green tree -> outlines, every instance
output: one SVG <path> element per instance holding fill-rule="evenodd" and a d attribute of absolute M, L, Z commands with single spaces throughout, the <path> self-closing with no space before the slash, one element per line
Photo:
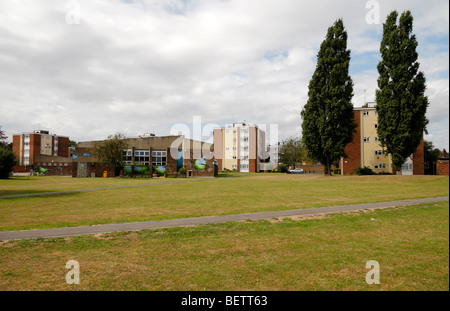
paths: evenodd
<path fill-rule="evenodd" d="M 109 165 L 113 165 L 116 169 L 116 173 L 124 167 L 123 156 L 124 150 L 128 149 L 128 145 L 125 140 L 126 138 L 123 134 L 117 133 L 113 135 L 109 135 L 107 140 L 100 142 L 95 142 L 93 149 L 93 153 L 98 159 L 102 164 Z"/>
<path fill-rule="evenodd" d="M 331 164 L 337 162 L 341 156 L 345 156 L 344 147 L 352 141 L 356 126 L 354 119 L 353 106 L 351 102 L 353 95 L 353 83 L 349 74 L 350 52 L 347 48 L 347 34 L 343 22 L 340 18 L 329 28 L 325 39 L 321 45 L 317 57 L 317 65 L 309 85 L 308 100 L 301 113 L 303 121 L 302 125 L 303 143 L 307 151 L 308 158 L 321 162 L 325 167 L 325 172 L 331 176 Z"/>
<path fill-rule="evenodd" d="M 282 145 L 279 151 L 279 155 L 280 162 L 286 164 L 290 165 L 294 168 L 296 163 L 301 163 L 304 158 L 304 153 L 303 146 L 301 138 L 290 137 L 290 138 L 284 140 Z"/>
<path fill-rule="evenodd" d="M 6 140 L 8 137 L 8 135 L 7 137 L 2 129 L 1 129 L 2 127 L 0 126 L 0 147 L 4 147 L 10 149 L 12 149 L 12 144 L 8 144 L 6 141 Z"/>
<path fill-rule="evenodd" d="M 426 111 L 429 104 L 425 95 L 426 83 L 424 74 L 419 71 L 418 55 L 416 51 L 418 44 L 415 36 L 412 32 L 413 26 L 413 18 L 410 11 L 404 12 L 400 17 L 398 26 L 397 23 L 398 13 L 394 10 L 387 18 L 386 22 L 383 26 L 383 36 L 380 47 L 381 59 L 377 67 L 379 73 L 378 84 L 379 88 L 376 92 L 376 110 L 378 114 L 378 136 L 381 144 L 387 153 L 391 154 L 393 163 L 397 171 L 401 171 L 401 167 L 408 157 L 415 152 L 420 143 L 428 123 L 426 116 Z"/>
<path fill-rule="evenodd" d="M 424 144 L 424 158 L 425 170 L 425 174 L 430 175 L 434 175 L 436 172 L 436 163 L 438 159 L 441 152 L 438 148 L 435 148 L 433 143 L 430 141 L 426 141 L 425 139 Z"/>
<path fill-rule="evenodd" d="M 9 178 L 9 175 L 12 170 L 13 166 L 17 164 L 15 155 L 13 151 L 7 148 L 0 146 L 0 179 L 5 179 Z"/>

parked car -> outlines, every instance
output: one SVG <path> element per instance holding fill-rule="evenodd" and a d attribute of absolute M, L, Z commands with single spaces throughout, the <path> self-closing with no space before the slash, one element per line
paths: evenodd
<path fill-rule="evenodd" d="M 301 168 L 295 168 L 297 169 L 293 169 L 289 171 L 290 173 L 295 174 L 303 174 L 304 172 L 305 171 Z"/>

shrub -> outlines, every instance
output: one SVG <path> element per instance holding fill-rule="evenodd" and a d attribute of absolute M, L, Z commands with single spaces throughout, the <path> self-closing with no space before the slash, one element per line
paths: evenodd
<path fill-rule="evenodd" d="M 376 175 L 376 173 L 370 168 L 366 166 L 362 167 L 364 168 L 358 167 L 356 170 L 356 174 L 359 175 Z"/>
<path fill-rule="evenodd" d="M 276 169 L 277 172 L 283 173 L 287 173 L 288 171 L 288 167 L 286 165 L 282 164 L 278 164 L 277 168 Z"/>
<path fill-rule="evenodd" d="M 12 150 L 1 147 L 0 148 L 0 179 L 6 179 L 9 177 L 13 167 L 16 163 L 16 160 L 14 152 Z"/>
<path fill-rule="evenodd" d="M 186 170 L 183 166 L 182 169 L 181 167 L 178 173 L 182 175 L 185 175 L 186 174 Z"/>
<path fill-rule="evenodd" d="M 392 175 L 392 173 L 388 172 L 386 172 L 382 171 L 384 172 L 379 172 L 378 175 Z"/>

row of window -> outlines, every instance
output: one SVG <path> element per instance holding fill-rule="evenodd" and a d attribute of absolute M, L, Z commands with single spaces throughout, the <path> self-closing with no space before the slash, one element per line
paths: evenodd
<path fill-rule="evenodd" d="M 37 163 L 37 166 L 60 166 L 58 167 L 64 166 L 68 166 L 68 163 L 67 162 L 61 163 L 56 162 L 50 163 L 51 162 L 46 163 L 45 162 L 41 163 Z"/>
<path fill-rule="evenodd" d="M 370 137 L 363 137 L 363 141 L 367 143 L 370 142 Z M 377 142 L 379 142 L 379 138 L 378 137 L 374 137 L 374 141 Z"/>
<path fill-rule="evenodd" d="M 150 150 L 134 150 L 134 163 L 140 163 L 146 166 L 150 165 Z M 151 165 L 154 166 L 165 166 L 167 162 L 167 151 L 152 151 L 151 156 L 152 154 L 152 158 Z M 125 151 L 124 150 L 123 159 L 126 164 L 132 164 L 132 151 L 133 150 L 129 149 Z"/>

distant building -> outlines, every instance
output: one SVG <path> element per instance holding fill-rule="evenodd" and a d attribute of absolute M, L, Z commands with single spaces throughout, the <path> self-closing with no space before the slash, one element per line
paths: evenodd
<path fill-rule="evenodd" d="M 13 150 L 18 160 L 18 166 L 32 166 L 41 155 L 49 157 L 70 157 L 69 142 L 69 137 L 54 135 L 56 134 L 50 134 L 48 131 L 38 130 L 30 133 L 13 134 Z"/>
<path fill-rule="evenodd" d="M 443 149 L 443 150 L 440 154 L 437 161 L 436 166 L 437 175 L 440 175 L 449 176 L 449 156 L 445 149 Z"/>
<path fill-rule="evenodd" d="M 395 173 L 391 157 L 390 155 L 385 154 L 378 139 L 377 129 L 378 127 L 378 117 L 375 103 L 367 103 L 361 107 L 354 108 L 354 118 L 357 125 L 356 132 L 352 142 L 345 147 L 345 151 L 347 158 L 341 157 L 340 164 L 341 174 L 355 174 L 357 168 L 366 166 L 370 168 L 376 173 L 384 172 L 389 173 Z M 415 152 L 407 160 L 402 166 L 402 175 L 424 175 L 424 145 L 422 139 L 420 144 Z"/>
<path fill-rule="evenodd" d="M 165 176 L 175 174 L 182 168 L 186 168 L 186 176 L 214 176 L 217 171 L 214 159 L 213 146 L 210 144 L 186 138 L 184 135 L 166 136 L 157 136 L 153 134 L 145 134 L 135 138 L 126 138 L 125 141 L 129 148 L 123 151 L 123 160 L 125 164 L 124 170 L 129 172 L 138 168 L 140 169 L 149 167 L 152 171 Z M 102 141 L 88 141 L 84 142 L 79 142 L 73 154 L 73 166 L 72 177 L 102 177 L 105 170 L 108 176 L 114 176 L 118 173 L 114 171 L 114 167 L 102 165 L 92 152 L 95 144 Z"/>
<path fill-rule="evenodd" d="M 219 170 L 235 170 L 239 172 L 260 172 L 260 158 L 265 152 L 265 132 L 261 130 L 255 125 L 251 125 L 244 123 L 237 123 L 224 128 L 214 129 L 213 133 L 214 143 L 214 155 L 217 162 Z"/>

